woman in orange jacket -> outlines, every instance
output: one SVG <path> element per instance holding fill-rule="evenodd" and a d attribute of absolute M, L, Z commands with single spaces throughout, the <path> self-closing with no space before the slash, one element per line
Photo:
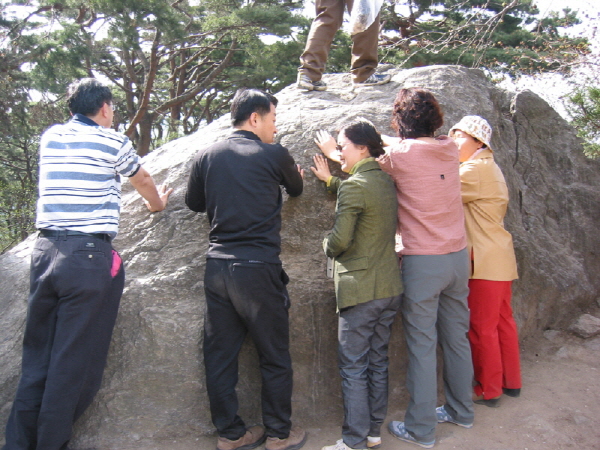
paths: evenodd
<path fill-rule="evenodd" d="M 466 116 L 449 131 L 459 148 L 461 192 L 464 209 L 469 252 L 472 264 L 469 285 L 470 328 L 469 332 L 476 384 L 474 402 L 497 408 L 502 393 L 514 397 L 519 397 L 521 386 L 520 360 L 517 327 L 513 317 L 511 305 L 511 284 L 518 276 L 512 237 L 503 225 L 508 203 L 508 191 L 503 174 L 495 162 L 490 144 L 492 129 L 486 120 L 478 116 Z"/>

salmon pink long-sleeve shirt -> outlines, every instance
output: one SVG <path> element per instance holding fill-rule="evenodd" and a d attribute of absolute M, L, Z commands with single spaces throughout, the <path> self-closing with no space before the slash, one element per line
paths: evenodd
<path fill-rule="evenodd" d="M 405 139 L 392 146 L 389 152 L 379 159 L 381 168 L 391 176 L 395 183 L 398 202 L 398 233 L 401 237 L 402 244 L 398 244 L 396 250 L 403 255 L 441 255 L 463 250 L 467 245 L 460 183 L 458 149 L 454 141 L 446 136 L 440 136 L 433 142 L 415 139 Z"/>

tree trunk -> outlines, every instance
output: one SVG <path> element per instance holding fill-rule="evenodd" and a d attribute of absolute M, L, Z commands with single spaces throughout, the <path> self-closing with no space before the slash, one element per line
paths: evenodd
<path fill-rule="evenodd" d="M 152 137 L 152 127 L 155 117 L 155 113 L 146 113 L 138 123 L 139 128 L 139 138 L 137 146 L 137 152 L 140 157 L 142 157 L 148 154 L 150 150 L 151 143 Z"/>

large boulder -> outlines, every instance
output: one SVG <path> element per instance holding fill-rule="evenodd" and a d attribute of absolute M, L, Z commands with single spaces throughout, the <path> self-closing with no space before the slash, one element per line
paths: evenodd
<path fill-rule="evenodd" d="M 564 327 L 595 301 L 600 283 L 600 235 L 596 230 L 600 217 L 600 164 L 586 159 L 573 129 L 539 97 L 528 91 L 513 93 L 496 88 L 481 71 L 452 66 L 438 66 L 408 70 L 388 69 L 394 76 L 388 85 L 351 89 L 349 75 L 327 75 L 328 91 L 306 92 L 289 87 L 278 94 L 278 138 L 306 170 L 305 191 L 299 198 L 284 198 L 281 260 L 291 279 L 291 348 L 295 371 L 294 420 L 307 426 L 325 421 L 338 424 L 342 413 L 337 362 L 336 319 L 333 282 L 325 276 L 325 259 L 321 249 L 322 238 L 332 226 L 335 199 L 310 172 L 311 157 L 318 151 L 312 139 L 317 129 L 335 130 L 344 120 L 361 116 L 372 120 L 384 134 L 392 134 L 389 124 L 392 103 L 398 88 L 422 86 L 434 92 L 445 111 L 444 133 L 466 113 L 484 116 L 494 128 L 492 147 L 509 185 L 511 202 L 505 224 L 514 237 L 521 279 L 514 283 L 514 308 L 522 339 L 547 329 Z M 203 275 L 208 227 L 206 216 L 188 211 L 183 200 L 191 161 L 200 148 L 223 138 L 230 132 L 229 116 L 224 116 L 193 135 L 172 142 L 151 153 L 144 163 L 158 183 L 167 183 L 176 189 L 165 212 L 151 215 L 128 183 L 124 188 L 121 230 L 115 244 L 126 262 L 126 286 L 101 391 L 76 427 L 73 448 L 144 448 L 144 442 L 183 438 L 211 432 L 201 353 L 204 308 Z M 33 237 L 0 258 L 0 427 L 5 423 L 19 375 L 20 351 L 28 287 L 28 259 Z M 246 343 L 241 353 L 239 391 L 242 417 L 260 423 L 260 377 L 256 367 L 256 353 L 251 343 Z M 404 375 L 406 355 L 400 324 L 397 320 L 391 344 L 392 378 L 390 401 L 393 408 L 405 407 Z"/>

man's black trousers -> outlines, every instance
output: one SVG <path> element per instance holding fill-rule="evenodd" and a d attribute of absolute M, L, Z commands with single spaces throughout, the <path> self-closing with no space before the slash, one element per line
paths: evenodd
<path fill-rule="evenodd" d="M 2 450 L 65 450 L 71 437 L 73 424 L 90 404 L 100 385 L 124 283 L 124 270 L 108 239 L 86 235 L 73 236 L 64 234 L 56 237 L 41 237 L 37 239 L 31 256 L 30 293 L 23 345 L 22 374 L 6 429 L 6 444 Z"/>
<path fill-rule="evenodd" d="M 268 436 L 287 439 L 291 426 L 291 400 L 293 376 L 289 351 L 289 321 L 288 317 L 289 299 L 286 286 L 288 279 L 280 264 L 273 264 L 256 261 L 231 260 L 209 258 L 207 262 L 204 283 L 207 306 L 204 331 L 204 358 L 207 388 L 213 422 L 220 436 L 234 440 L 243 436 L 246 430 L 244 422 L 238 415 L 238 401 L 235 389 L 238 379 L 238 355 L 246 335 L 251 335 L 257 349 L 262 380 L 261 394 L 263 422 Z"/>

